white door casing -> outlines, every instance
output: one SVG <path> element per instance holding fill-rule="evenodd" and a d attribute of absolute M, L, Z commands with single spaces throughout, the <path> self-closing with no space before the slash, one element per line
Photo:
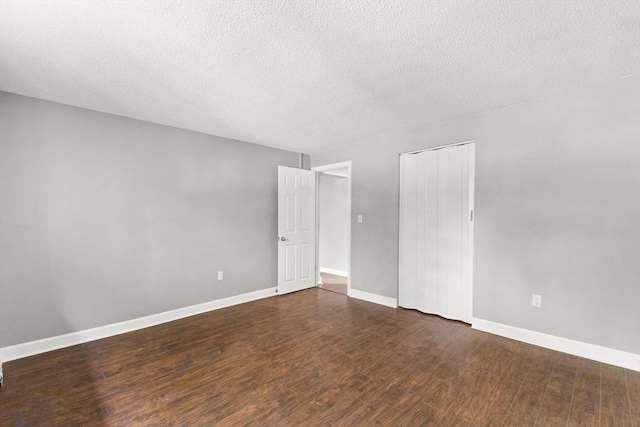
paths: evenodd
<path fill-rule="evenodd" d="M 316 194 L 316 172 L 283 166 L 278 166 L 278 294 L 284 294 L 316 286 Z"/>
<path fill-rule="evenodd" d="M 472 316 L 473 221 L 475 152 L 475 143 L 471 142 L 400 155 L 401 196 L 400 201 L 400 231 L 399 306 L 410 308 L 470 323 Z"/>

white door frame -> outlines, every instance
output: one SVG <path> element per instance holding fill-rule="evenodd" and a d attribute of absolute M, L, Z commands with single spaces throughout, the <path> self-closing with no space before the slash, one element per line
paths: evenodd
<path fill-rule="evenodd" d="M 469 176 L 472 177 L 469 184 L 469 207 L 471 218 L 469 225 L 468 246 L 469 259 L 468 260 L 469 277 L 468 300 L 468 323 L 471 324 L 473 317 L 473 299 L 474 277 L 473 273 L 474 259 L 474 245 L 475 211 L 475 162 L 477 146 L 475 139 L 447 144 L 399 153 L 398 157 L 399 185 L 398 212 L 401 212 L 401 189 L 403 188 L 402 175 L 400 171 L 400 157 L 403 155 L 420 153 L 426 151 L 437 150 L 459 145 L 474 144 L 473 149 L 470 153 L 469 166 Z M 400 253 L 398 259 L 398 297 L 400 293 L 399 285 L 400 283 Z M 399 238 L 402 234 L 402 222 L 399 217 Z"/>
<path fill-rule="evenodd" d="M 348 196 L 347 207 L 348 220 L 347 227 L 347 255 L 348 261 L 347 292 L 348 296 L 351 292 L 351 227 L 352 213 L 351 206 L 352 202 L 351 195 L 351 186 L 352 164 L 351 160 L 342 162 L 313 167 L 310 169 L 316 172 L 316 271 L 317 283 L 320 283 L 319 247 L 319 184 L 320 181 L 317 176 L 319 172 L 325 172 L 333 170 L 342 169 L 346 167 L 348 171 L 347 182 L 347 198 Z"/>

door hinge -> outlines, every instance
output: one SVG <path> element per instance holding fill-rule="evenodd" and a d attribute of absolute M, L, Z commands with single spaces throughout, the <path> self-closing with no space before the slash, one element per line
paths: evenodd
<path fill-rule="evenodd" d="M 470 210 L 470 221 L 473 222 L 474 216 L 474 211 L 472 210 Z"/>

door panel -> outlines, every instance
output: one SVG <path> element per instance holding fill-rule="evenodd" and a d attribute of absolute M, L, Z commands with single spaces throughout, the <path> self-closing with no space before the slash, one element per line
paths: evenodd
<path fill-rule="evenodd" d="M 286 206 L 285 209 L 285 232 L 296 232 L 296 198 L 295 194 L 286 194 L 285 199 Z"/>
<path fill-rule="evenodd" d="M 449 230 L 448 211 L 449 174 L 447 174 L 448 160 L 448 152 L 446 149 L 436 150 L 438 158 L 437 181 L 437 190 L 436 197 L 429 202 L 436 204 L 437 214 L 437 234 L 431 237 L 436 239 L 438 243 L 438 260 L 435 267 L 438 275 L 437 289 L 438 295 L 438 313 L 444 317 L 448 318 L 452 318 L 449 308 L 449 302 L 452 297 L 452 292 L 449 286 L 449 260 L 448 256 L 449 244 L 448 228 Z M 426 268 L 434 268 L 434 266 L 430 266 Z"/>
<path fill-rule="evenodd" d="M 286 272 L 285 279 L 285 283 L 291 283 L 295 281 L 296 277 L 296 264 L 297 266 L 296 257 L 296 245 L 292 244 L 285 244 L 285 268 Z"/>
<path fill-rule="evenodd" d="M 312 201 L 310 196 L 306 195 L 301 195 L 301 231 L 308 232 L 311 230 L 311 220 L 315 221 L 315 217 L 312 214 L 311 209 Z"/>
<path fill-rule="evenodd" d="M 308 243 L 303 243 L 300 245 L 301 253 L 301 270 L 300 279 L 311 279 L 311 262 L 310 258 L 311 254 L 311 245 Z"/>
<path fill-rule="evenodd" d="M 473 230 L 469 212 L 473 209 L 473 157 L 475 145 L 471 143 L 403 155 L 401 157 L 400 244 L 399 305 L 457 320 L 470 321 L 472 234 Z"/>
<path fill-rule="evenodd" d="M 438 310 L 438 269 L 432 267 L 437 265 L 438 261 L 438 241 L 437 237 L 438 223 L 438 206 L 434 203 L 425 204 L 425 254 L 424 263 L 425 279 L 423 288 L 424 295 L 424 311 L 430 313 L 436 313 Z M 425 160 L 424 166 L 425 184 L 425 200 L 433 200 L 437 198 L 438 190 L 438 151 L 427 151 L 424 156 Z"/>
<path fill-rule="evenodd" d="M 278 173 L 278 282 L 278 293 L 283 294 L 315 286 L 315 237 L 315 172 L 283 166 L 278 166 Z"/>
<path fill-rule="evenodd" d="M 462 299 L 468 297 L 462 291 L 463 287 L 462 278 L 462 267 L 464 263 L 463 259 L 462 222 L 463 218 L 462 211 L 462 198 L 466 195 L 463 194 L 462 175 L 462 146 L 455 146 L 441 151 L 448 151 L 448 163 L 446 171 L 448 177 L 447 208 L 447 236 L 448 246 L 446 254 L 448 266 L 448 284 L 450 292 L 448 302 L 448 308 L 447 312 L 449 318 L 461 319 L 466 317 L 462 310 Z M 464 215 L 465 219 L 468 215 Z"/>

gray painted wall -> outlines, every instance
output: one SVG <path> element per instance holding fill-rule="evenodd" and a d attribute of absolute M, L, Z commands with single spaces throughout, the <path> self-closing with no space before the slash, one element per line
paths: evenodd
<path fill-rule="evenodd" d="M 348 243 L 348 195 L 347 178 L 319 173 L 319 268 L 327 268 L 344 271 L 348 271 L 348 253 L 347 249 Z"/>
<path fill-rule="evenodd" d="M 398 153 L 473 139 L 477 140 L 474 299 L 474 317 L 640 354 L 640 78 L 635 75 L 620 80 L 590 85 L 535 101 L 435 125 L 398 136 L 383 135 L 372 143 L 323 153 L 312 153 L 312 164 L 317 165 L 352 160 L 352 224 L 351 283 L 353 288 L 391 297 L 397 297 L 398 251 Z M 543 306 L 540 310 L 531 306 L 531 293 L 542 294 Z M 359 213 L 365 215 L 362 225 L 354 221 Z"/>
<path fill-rule="evenodd" d="M 0 92 L 0 346 L 7 346 L 108 324 L 275 286 L 277 282 L 277 164 L 298 167 L 298 154 Z M 224 281 L 216 281 L 217 270 L 224 270 Z"/>

